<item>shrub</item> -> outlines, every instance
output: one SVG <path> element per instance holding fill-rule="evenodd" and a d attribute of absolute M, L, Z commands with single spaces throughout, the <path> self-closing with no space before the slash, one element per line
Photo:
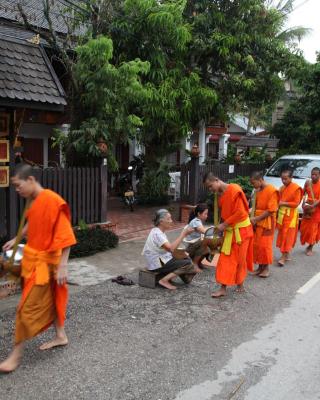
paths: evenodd
<path fill-rule="evenodd" d="M 243 190 L 248 200 L 250 199 L 252 192 L 253 188 L 250 182 L 250 177 L 246 176 L 236 176 L 238 177 L 229 180 L 228 183 L 235 183 L 239 185 Z M 212 223 L 214 221 L 213 220 L 214 198 L 213 193 L 208 192 L 207 197 L 205 201 L 208 205 L 209 209 L 208 212 L 208 217 L 207 221 Z"/>
<path fill-rule="evenodd" d="M 250 181 L 250 177 L 248 176 L 236 176 L 238 177 L 229 180 L 228 183 L 235 183 L 239 185 L 243 190 L 247 198 L 250 198 L 253 188 Z"/>
<path fill-rule="evenodd" d="M 104 229 L 99 226 L 89 227 L 85 225 L 81 225 L 80 229 L 75 230 L 75 235 L 77 240 L 77 244 L 71 248 L 70 258 L 75 258 L 88 256 L 96 254 L 98 252 L 104 251 L 113 248 L 117 247 L 119 240 L 118 236 L 110 230 Z M 2 247 L 9 238 L 4 237 L 0 237 L 0 254 L 2 251 Z M 26 243 L 23 240 L 22 243 Z"/>
<path fill-rule="evenodd" d="M 71 258 L 90 256 L 99 252 L 107 250 L 111 248 L 115 248 L 118 244 L 119 239 L 116 234 L 109 230 L 103 229 L 99 226 L 93 227 L 86 227 L 75 231 L 76 238 L 77 240 L 77 244 L 71 248 L 70 257 Z"/>
<path fill-rule="evenodd" d="M 152 170 L 146 169 L 144 175 L 142 179 L 139 200 L 141 204 L 156 205 L 163 205 L 168 204 L 169 200 L 168 192 L 170 184 L 169 168 L 166 166 L 160 166 L 159 170 Z"/>

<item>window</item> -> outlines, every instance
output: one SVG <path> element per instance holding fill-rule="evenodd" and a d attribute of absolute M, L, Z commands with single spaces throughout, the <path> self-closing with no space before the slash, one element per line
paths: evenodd
<path fill-rule="evenodd" d="M 267 176 L 272 177 L 280 177 L 282 171 L 287 170 L 293 170 L 293 178 L 308 178 L 311 174 L 311 170 L 315 167 L 320 167 L 320 160 L 306 159 L 291 159 L 279 159 L 270 169 L 267 174 Z"/>

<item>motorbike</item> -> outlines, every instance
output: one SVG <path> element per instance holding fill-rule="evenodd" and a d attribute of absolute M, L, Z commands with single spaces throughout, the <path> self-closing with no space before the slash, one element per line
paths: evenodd
<path fill-rule="evenodd" d="M 128 172 L 124 175 L 121 177 L 120 181 L 122 188 L 123 186 L 122 197 L 123 201 L 125 205 L 129 207 L 130 211 L 133 212 L 134 210 L 134 205 L 136 201 L 135 196 L 135 195 L 132 184 L 132 173 L 133 167 L 130 165 L 128 168 Z"/>

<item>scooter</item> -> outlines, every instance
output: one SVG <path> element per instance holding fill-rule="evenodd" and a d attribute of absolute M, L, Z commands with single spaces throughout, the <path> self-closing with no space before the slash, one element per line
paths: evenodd
<path fill-rule="evenodd" d="M 132 171 L 133 167 L 129 165 L 128 170 L 128 172 L 122 179 L 124 187 L 123 200 L 125 204 L 129 207 L 131 212 L 135 211 L 133 207 L 135 203 L 136 202 L 135 195 L 132 185 Z"/>

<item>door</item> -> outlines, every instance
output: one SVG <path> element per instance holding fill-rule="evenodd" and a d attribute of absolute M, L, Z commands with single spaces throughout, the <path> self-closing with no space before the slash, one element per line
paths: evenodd
<path fill-rule="evenodd" d="M 27 161 L 31 161 L 31 162 L 36 164 L 43 165 L 44 160 L 43 149 L 43 139 L 25 138 L 23 138 L 23 158 Z"/>

